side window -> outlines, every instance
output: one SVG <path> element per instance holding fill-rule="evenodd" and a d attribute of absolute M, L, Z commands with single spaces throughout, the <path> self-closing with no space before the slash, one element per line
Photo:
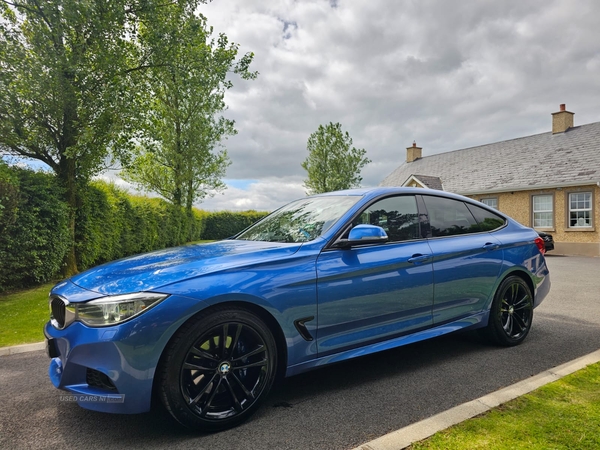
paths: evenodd
<path fill-rule="evenodd" d="M 388 235 L 390 242 L 394 242 L 415 239 L 419 237 L 419 230 L 418 211 L 415 196 L 397 196 L 384 199 L 376 202 L 363 211 L 360 216 L 353 221 L 352 225 L 365 224 L 377 225 L 383 228 Z"/>
<path fill-rule="evenodd" d="M 505 225 L 506 221 L 503 217 L 497 215 L 485 209 L 478 206 L 467 203 L 465 203 L 475 218 L 479 225 L 479 231 L 492 231 L 497 229 Z"/>
<path fill-rule="evenodd" d="M 467 207 L 464 202 L 451 199 L 424 195 L 423 197 L 428 213 L 431 229 L 432 237 L 437 237 L 450 236 L 471 233 L 480 231 L 480 227 Z"/>

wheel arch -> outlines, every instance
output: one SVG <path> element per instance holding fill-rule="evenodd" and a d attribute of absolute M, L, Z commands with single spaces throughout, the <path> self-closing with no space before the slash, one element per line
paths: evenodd
<path fill-rule="evenodd" d="M 210 314 L 211 312 L 226 309 L 229 307 L 234 308 L 243 309 L 258 317 L 263 320 L 273 335 L 277 348 L 277 355 L 276 382 L 285 376 L 287 365 L 287 345 L 284 333 L 279 323 L 273 315 L 267 310 L 261 306 L 244 301 L 236 300 L 222 302 L 211 305 L 199 311 L 192 315 L 177 328 L 172 334 L 163 349 L 156 368 L 160 367 L 171 344 L 180 329 L 200 315 Z M 157 399 L 155 395 L 158 387 L 158 378 L 155 371 L 152 383 L 152 402 L 154 403 Z"/>
<path fill-rule="evenodd" d="M 502 275 L 498 277 L 489 297 L 487 305 L 488 305 L 488 309 L 491 308 L 492 303 L 497 291 L 501 285 L 505 280 L 511 276 L 516 276 L 524 280 L 528 286 L 532 294 L 534 303 L 535 303 L 535 285 L 531 274 L 524 268 L 520 267 L 516 267 L 511 270 L 506 271 Z"/>
<path fill-rule="evenodd" d="M 254 314 L 264 321 L 267 326 L 272 333 L 276 343 L 277 349 L 277 361 L 276 380 L 282 378 L 286 371 L 287 365 L 287 342 L 282 328 L 276 318 L 266 309 L 259 305 L 243 301 L 227 301 L 213 306 L 226 307 L 235 307 L 244 309 Z M 213 307 L 209 307 L 208 310 Z"/>
<path fill-rule="evenodd" d="M 518 268 L 506 274 L 500 281 L 499 286 L 504 282 L 504 280 L 511 276 L 517 276 L 521 278 L 525 281 L 529 288 L 533 297 L 533 302 L 535 299 L 535 286 L 531 275 L 526 269 Z"/>
<path fill-rule="evenodd" d="M 522 343 L 528 334 L 532 323 L 534 303 L 534 282 L 529 272 L 525 269 L 516 267 L 498 278 L 498 284 L 494 290 L 490 306 L 487 324 L 483 327 L 479 329 L 480 334 L 492 343 L 501 346 L 513 346 Z M 517 308 L 513 310 L 505 309 L 503 315 L 501 304 L 506 302 L 513 306 L 517 304 L 504 297 L 498 297 L 498 294 L 504 295 L 502 289 L 507 289 L 515 282 L 526 285 L 531 294 L 531 302 L 529 306 L 526 304 L 519 308 L 522 312 L 517 312 Z M 513 315 L 513 313 L 521 319 L 514 322 L 517 323 L 517 333 L 513 335 L 513 320 L 509 317 L 506 318 L 506 324 L 503 323 L 504 314 L 508 316 Z M 514 295 L 510 296 L 514 301 Z M 508 329 L 505 327 L 511 324 Z M 506 288 L 502 287 L 506 284 Z"/>

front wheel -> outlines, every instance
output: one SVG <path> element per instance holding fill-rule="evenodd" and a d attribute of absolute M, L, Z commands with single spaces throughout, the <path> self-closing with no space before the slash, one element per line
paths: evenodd
<path fill-rule="evenodd" d="M 206 315 L 199 316 L 186 323 L 173 339 L 167 350 L 160 367 L 160 396 L 165 406 L 177 421 L 185 426 L 204 431 L 217 431 L 236 426 L 254 413 L 272 386 L 276 374 L 277 352 L 275 341 L 267 326 L 260 318 L 243 309 L 229 308 L 214 311 Z"/>
<path fill-rule="evenodd" d="M 512 346 L 517 345 L 524 341 L 531 328 L 533 316 L 533 297 L 530 289 L 526 282 L 521 278 L 516 276 L 510 276 L 503 281 L 496 292 L 491 308 L 488 326 L 483 330 L 485 335 L 494 343 L 504 346 Z"/>

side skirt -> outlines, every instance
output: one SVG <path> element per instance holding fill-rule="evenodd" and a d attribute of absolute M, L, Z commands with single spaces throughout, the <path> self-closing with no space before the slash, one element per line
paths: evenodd
<path fill-rule="evenodd" d="M 399 347 L 440 336 L 461 330 L 481 328 L 488 324 L 489 311 L 483 311 L 483 312 L 432 328 L 411 334 L 402 336 L 381 342 L 315 359 L 288 367 L 286 371 L 286 377 L 295 375 L 333 363 L 339 362 L 361 356 L 367 355 L 381 351 Z"/>

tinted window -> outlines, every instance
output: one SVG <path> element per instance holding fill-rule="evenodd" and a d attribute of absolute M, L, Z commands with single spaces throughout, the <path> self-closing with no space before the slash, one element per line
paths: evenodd
<path fill-rule="evenodd" d="M 424 201 L 427 209 L 430 223 L 432 236 L 437 237 L 457 235 L 476 232 L 480 231 L 479 226 L 471 213 L 465 204 L 461 201 L 439 197 L 423 196 Z"/>
<path fill-rule="evenodd" d="M 360 224 L 368 224 L 380 226 L 385 230 L 391 242 L 415 239 L 419 237 L 419 228 L 417 204 L 414 196 L 398 196 L 384 199 L 376 202 L 363 211 L 359 217 L 353 221 L 353 226 Z"/>
<path fill-rule="evenodd" d="M 491 231 L 497 229 L 501 227 L 505 224 L 505 219 L 485 209 L 475 205 L 467 204 L 469 209 L 477 221 L 478 222 L 480 231 Z"/>

